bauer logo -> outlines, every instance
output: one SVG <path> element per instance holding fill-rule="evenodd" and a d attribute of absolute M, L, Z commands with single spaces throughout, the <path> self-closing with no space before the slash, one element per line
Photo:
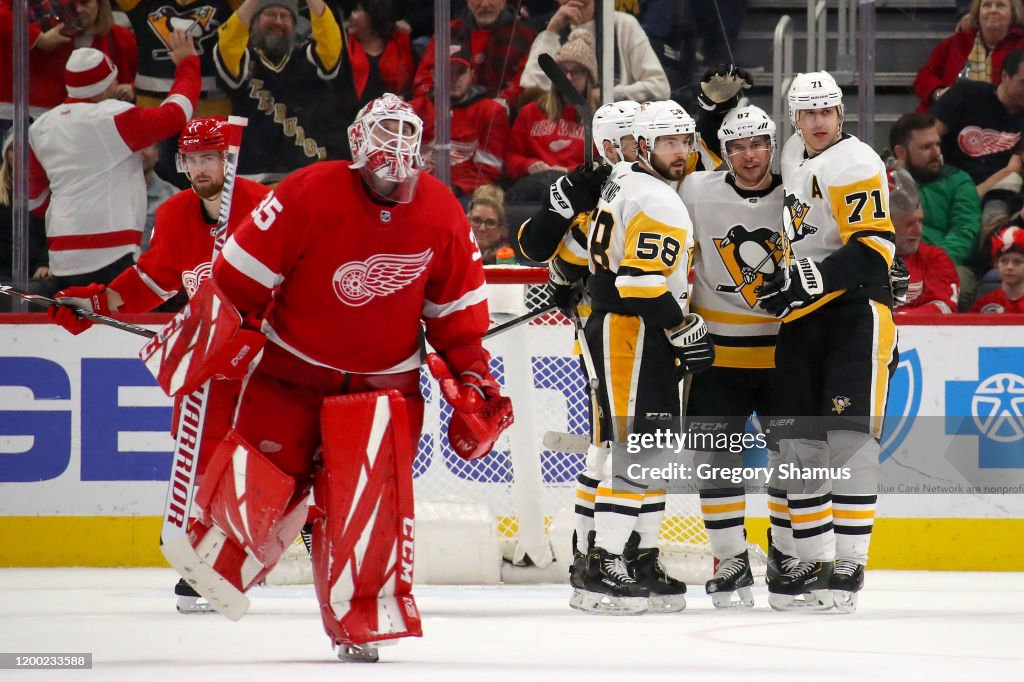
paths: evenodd
<path fill-rule="evenodd" d="M 881 447 L 880 462 L 897 452 L 909 433 L 919 412 L 923 391 L 921 362 L 917 351 L 912 349 L 907 351 L 901 351 L 898 365 L 890 383 Z"/>
<path fill-rule="evenodd" d="M 978 380 L 948 381 L 945 388 L 946 420 L 946 434 L 977 437 L 978 441 L 978 467 L 983 468 L 1024 468 L 1024 347 L 981 347 L 978 352 Z"/>

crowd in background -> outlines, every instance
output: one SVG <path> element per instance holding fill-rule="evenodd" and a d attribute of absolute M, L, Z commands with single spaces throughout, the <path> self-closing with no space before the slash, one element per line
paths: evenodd
<path fill-rule="evenodd" d="M 409 101 L 424 122 L 423 149 L 428 172 L 433 172 L 435 65 L 433 3 L 410 0 L 211 0 L 202 4 L 184 0 L 29 0 L 30 108 L 34 120 L 69 96 L 64 72 L 73 49 L 91 46 L 108 57 L 116 78 L 109 97 L 144 108 L 157 107 L 171 95 L 176 75 L 171 37 L 177 32 L 192 39 L 202 78 L 193 116 L 243 115 L 250 121 L 242 141 L 239 175 L 272 186 L 290 172 L 319 160 L 349 158 L 346 128 L 363 105 L 387 91 Z M 955 282 L 949 311 L 977 309 L 990 293 L 1006 290 L 1024 266 L 1001 265 L 1024 239 L 1006 228 L 1024 225 L 1021 133 L 1024 127 L 1024 12 L 1020 0 L 976 0 L 956 3 L 963 16 L 922 67 L 913 85 L 921 103 L 892 127 L 889 144 L 894 166 L 908 171 L 920 196 L 920 220 L 899 216 L 910 236 L 900 246 L 908 257 L 935 247 L 951 264 Z M 538 65 L 539 54 L 551 54 L 578 93 L 596 105 L 600 90 L 594 0 L 453 0 L 448 64 L 451 117 L 451 187 L 466 205 L 486 262 L 496 262 L 498 249 L 514 244 L 505 210 L 537 202 L 553 179 L 582 163 L 585 132 L 574 108 L 554 89 Z M 703 66 L 730 61 L 730 45 L 736 42 L 748 0 L 615 0 L 613 98 L 641 101 L 675 98 L 690 109 L 692 86 Z M 137 150 L 146 187 L 147 217 L 139 226 L 141 250 L 149 243 L 155 206 L 188 183 L 175 167 L 176 135 Z M 0 0 L 0 135 L 8 132 L 13 114 L 11 72 L 12 0 Z M 30 224 L 30 271 L 33 292 L 53 292 L 47 240 L 53 238 L 52 228 L 37 215 Z M 5 141 L 0 181 L 2 280 L 11 277 L 10 144 Z"/>

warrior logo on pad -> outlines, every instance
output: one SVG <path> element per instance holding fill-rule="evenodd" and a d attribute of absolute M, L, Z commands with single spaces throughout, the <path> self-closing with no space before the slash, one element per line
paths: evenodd
<path fill-rule="evenodd" d="M 333 285 L 334 291 L 341 301 L 352 306 L 362 306 L 377 296 L 387 296 L 400 290 L 419 277 L 426 268 L 432 257 L 432 250 L 428 248 L 419 254 L 384 254 L 376 255 L 364 261 L 356 261 L 345 264 L 338 268 L 333 277 Z"/>

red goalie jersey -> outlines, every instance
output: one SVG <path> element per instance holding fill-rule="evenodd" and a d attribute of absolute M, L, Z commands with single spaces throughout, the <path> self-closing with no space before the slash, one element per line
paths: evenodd
<path fill-rule="evenodd" d="M 459 374 L 482 357 L 481 337 L 489 323 L 482 263 L 467 218 L 450 191 L 433 177 L 420 175 L 413 201 L 405 204 L 378 203 L 370 199 L 359 175 L 346 161 L 319 163 L 291 174 L 256 209 L 228 240 L 214 268 L 214 278 L 224 293 L 244 314 L 259 308 L 274 296 L 262 328 L 271 342 L 310 363 L 353 373 L 393 373 L 417 369 L 421 363 L 421 319 L 428 341 Z"/>
<path fill-rule="evenodd" d="M 211 274 L 211 261 L 214 239 L 212 232 L 217 224 L 208 222 L 204 216 L 199 196 L 190 189 L 175 194 L 157 209 L 154 235 L 150 248 L 142 254 L 135 266 L 124 271 L 108 286 L 119 293 L 124 302 L 118 311 L 124 313 L 144 312 L 153 309 L 184 287 L 189 297 L 193 295 L 199 284 Z M 263 185 L 238 177 L 233 191 L 228 230 L 228 234 L 248 216 L 270 190 Z"/>

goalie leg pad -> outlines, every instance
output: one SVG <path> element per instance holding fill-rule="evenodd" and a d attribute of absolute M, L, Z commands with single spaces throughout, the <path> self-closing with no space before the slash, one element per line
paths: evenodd
<path fill-rule="evenodd" d="M 196 551 L 239 591 L 244 592 L 263 578 L 274 566 L 306 521 L 308 488 L 297 486 L 294 479 L 281 471 L 261 453 L 232 431 L 214 453 L 208 466 L 204 482 L 196 496 L 197 518 L 191 534 Z"/>
<path fill-rule="evenodd" d="M 413 443 L 410 434 L 404 399 L 397 390 L 328 397 L 321 411 L 322 447 L 322 467 L 314 481 L 315 496 L 325 515 L 313 524 L 313 566 L 314 582 L 326 632 L 335 645 L 356 645 L 422 635 L 420 617 L 412 594 L 414 535 L 412 472 Z"/>

